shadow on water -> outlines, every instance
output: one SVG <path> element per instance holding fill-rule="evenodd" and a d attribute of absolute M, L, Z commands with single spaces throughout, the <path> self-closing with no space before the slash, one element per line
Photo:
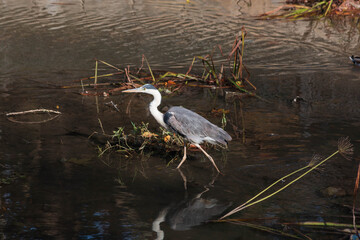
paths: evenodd
<path fill-rule="evenodd" d="M 267 0 L 245 1 L 118 1 L 72 1 L 54 2 L 43 0 L 39 1 L 0 1 L 0 112 L 4 113 L 41 108 L 56 109 L 63 112 L 57 119 L 41 124 L 22 124 L 11 122 L 3 114 L 0 119 L 0 233 L 6 239 L 72 239 L 155 239 L 164 234 L 165 239 L 246 239 L 278 239 L 282 237 L 246 227 L 223 223 L 202 223 L 247 200 L 278 178 L 307 164 L 315 153 L 325 155 L 334 152 L 339 137 L 350 136 L 355 146 L 355 160 L 359 143 L 359 68 L 351 65 L 347 57 L 359 49 L 359 29 L 356 19 L 301 21 L 258 21 L 252 17 L 276 7 L 279 3 Z M 106 133 L 111 133 L 120 126 L 131 129 L 131 123 L 149 122 L 150 131 L 158 131 L 158 125 L 148 111 L 149 96 L 136 95 L 132 97 L 130 115 L 125 112 L 131 96 L 115 95 L 97 97 L 79 95 L 79 89 L 60 89 L 70 82 L 92 74 L 93 58 L 103 59 L 122 67 L 139 65 L 142 53 L 147 56 L 152 68 L 182 71 L 186 72 L 194 56 L 207 55 L 218 43 L 224 48 L 230 45 L 243 24 L 248 31 L 244 60 L 251 74 L 251 81 L 258 87 L 257 94 L 267 99 L 271 103 L 252 98 L 244 99 L 242 103 L 225 99 L 223 91 L 209 89 L 187 88 L 176 95 L 164 96 L 162 106 L 183 106 L 201 114 L 217 125 L 221 125 L 221 116 L 213 115 L 211 109 L 230 109 L 226 129 L 234 138 L 227 151 L 208 150 L 225 175 L 216 177 L 212 164 L 201 154 L 191 151 L 189 158 L 181 168 L 187 181 L 185 191 L 183 177 L 175 168 L 178 162 L 169 162 L 181 153 L 168 154 L 164 151 L 147 150 L 141 155 L 138 150 L 128 156 L 116 152 L 98 158 L 97 148 L 101 143 L 89 137 L 94 132 L 101 132 L 99 118 Z M 342 161 L 339 157 L 327 163 L 322 171 L 310 175 L 284 192 L 235 216 L 244 219 L 270 219 L 260 223 L 270 226 L 283 222 L 325 220 L 352 223 L 351 214 L 346 206 L 352 203 L 351 193 L 356 175 L 356 161 Z M 341 188 L 345 194 L 329 196 L 323 192 L 330 187 Z M 338 235 L 309 232 L 317 239 L 334 237 Z M 119 105 L 119 112 L 107 105 L 111 101 Z M 304 100 L 294 102 L 297 96 Z M 202 66 L 194 66 L 196 72 Z M 216 62 L 221 56 L 214 56 Z"/>

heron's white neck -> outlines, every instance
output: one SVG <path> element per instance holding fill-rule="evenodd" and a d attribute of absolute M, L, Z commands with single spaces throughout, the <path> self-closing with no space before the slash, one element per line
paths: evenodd
<path fill-rule="evenodd" d="M 161 126 L 166 128 L 167 127 L 163 119 L 163 113 L 161 113 L 158 109 L 159 104 L 160 106 L 161 100 L 161 95 L 159 91 L 157 89 L 155 92 L 155 90 L 151 92 L 151 96 L 152 94 L 154 98 L 152 102 L 150 103 L 149 108 L 151 113 L 156 120 Z"/>

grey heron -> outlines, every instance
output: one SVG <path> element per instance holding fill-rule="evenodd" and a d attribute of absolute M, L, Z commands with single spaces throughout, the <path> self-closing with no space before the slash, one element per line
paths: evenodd
<path fill-rule="evenodd" d="M 152 95 L 154 99 L 149 105 L 150 112 L 159 124 L 163 127 L 178 134 L 201 150 L 212 163 L 218 172 L 220 172 L 213 159 L 200 145 L 202 142 L 208 142 L 212 144 L 227 146 L 228 142 L 232 140 L 231 136 L 221 128 L 213 124 L 203 117 L 196 113 L 185 108 L 176 106 L 172 107 L 164 114 L 157 109 L 161 102 L 161 94 L 152 84 L 146 84 L 138 88 L 126 90 L 122 92 L 129 93 L 144 93 Z M 178 168 L 186 161 L 186 144 L 184 144 L 184 155 L 180 163 L 177 167 Z"/>

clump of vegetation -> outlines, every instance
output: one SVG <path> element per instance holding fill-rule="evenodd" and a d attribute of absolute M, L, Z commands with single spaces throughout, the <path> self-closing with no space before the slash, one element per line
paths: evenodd
<path fill-rule="evenodd" d="M 240 36 L 236 36 L 233 44 L 228 54 L 224 55 L 221 46 L 217 46 L 224 59 L 223 63 L 215 63 L 213 57 L 213 52 L 205 56 L 194 56 L 187 73 L 156 71 L 152 69 L 146 57 L 143 54 L 140 68 L 135 71 L 129 67 L 122 69 L 104 61 L 95 59 L 95 72 L 94 76 L 84 78 L 77 80 L 80 84 L 65 86 L 62 88 L 82 88 L 80 94 L 90 96 L 97 96 L 102 95 L 107 96 L 126 89 L 137 87 L 146 83 L 150 83 L 154 85 L 159 89 L 163 86 L 170 92 L 175 92 L 185 86 L 194 87 L 229 88 L 237 89 L 251 96 L 259 97 L 255 93 L 256 87 L 249 81 L 250 74 L 246 68 L 243 60 L 245 45 L 246 30 L 242 27 Z M 203 71 L 202 75 L 192 74 L 191 72 L 194 66 L 198 62 L 202 63 Z M 116 72 L 99 74 L 105 69 L 100 69 L 99 63 L 116 70 Z M 147 66 L 148 72 L 143 68 L 145 62 Z M 94 82 L 85 83 L 90 80 Z"/>
<path fill-rule="evenodd" d="M 204 81 L 214 82 L 219 86 L 229 85 L 234 87 L 244 92 L 254 95 L 254 93 L 246 89 L 249 88 L 256 91 L 256 87 L 249 81 L 250 74 L 243 62 L 244 51 L 245 47 L 245 43 L 246 31 L 244 27 L 241 30 L 241 36 L 236 36 L 230 52 L 227 56 L 224 56 L 221 46 L 218 47 L 221 53 L 226 59 L 229 65 L 227 66 L 221 63 L 220 67 L 216 67 L 213 60 L 213 54 L 208 55 L 203 57 L 199 56 L 194 57 L 191 65 L 186 75 L 191 71 L 193 65 L 196 60 L 201 60 L 204 69 L 203 73 L 201 77 Z"/>
<path fill-rule="evenodd" d="M 168 151 L 178 151 L 183 147 L 184 143 L 183 139 L 179 136 L 172 133 L 163 128 L 160 128 L 160 132 L 156 133 L 151 132 L 148 128 L 148 123 L 142 123 L 138 125 L 132 123 L 133 129 L 125 134 L 124 128 L 120 127 L 116 130 L 114 130 L 112 135 L 109 137 L 111 137 L 106 143 L 104 147 L 98 146 L 99 156 L 101 156 L 110 150 L 114 150 L 118 152 L 124 153 L 131 156 L 133 151 L 142 151 L 146 148 L 164 148 Z"/>
<path fill-rule="evenodd" d="M 265 13 L 261 15 L 261 17 L 270 18 L 282 18 L 291 19 L 314 18 L 318 18 L 336 16 L 346 16 L 350 15 L 355 16 L 360 16 L 360 5 L 358 1 L 350 0 L 287 0 L 285 5 L 279 7 L 271 11 Z"/>
<path fill-rule="evenodd" d="M 141 122 L 143 123 L 136 125 L 135 123 L 131 123 L 132 125 L 132 129 L 126 132 L 123 127 L 118 127 L 118 129 L 113 131 L 113 135 L 107 135 L 103 133 L 101 134 L 108 136 L 108 140 L 106 142 L 103 146 L 98 146 L 99 157 L 110 151 L 113 151 L 125 154 L 127 156 L 132 156 L 136 152 L 140 151 L 141 155 L 145 149 L 149 150 L 153 149 L 154 150 L 163 152 L 164 150 L 167 152 L 177 152 L 181 151 L 185 143 L 182 137 L 161 127 L 159 132 L 151 132 L 148 128 L 148 123 Z M 225 112 L 222 121 L 226 122 Z M 91 137 L 97 133 L 93 133 L 90 137 Z"/>

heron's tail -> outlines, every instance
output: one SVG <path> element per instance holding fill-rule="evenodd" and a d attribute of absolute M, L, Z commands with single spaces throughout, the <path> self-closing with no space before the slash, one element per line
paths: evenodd
<path fill-rule="evenodd" d="M 218 142 L 222 145 L 227 146 L 229 141 L 233 140 L 232 139 L 232 138 L 225 130 L 221 129 L 220 129 L 217 135 L 218 135 L 216 139 L 217 139 Z"/>

